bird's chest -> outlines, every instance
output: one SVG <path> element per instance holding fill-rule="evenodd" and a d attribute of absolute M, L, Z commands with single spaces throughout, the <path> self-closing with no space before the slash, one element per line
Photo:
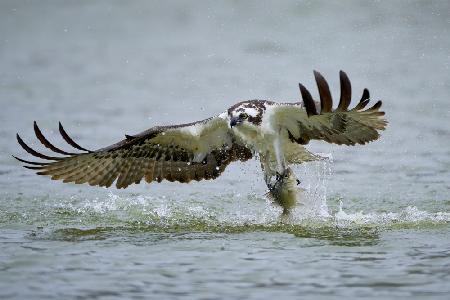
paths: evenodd
<path fill-rule="evenodd" d="M 244 143 L 254 149 L 255 151 L 264 153 L 273 148 L 273 143 L 275 139 L 275 134 L 271 131 L 264 130 L 264 128 L 258 127 L 250 127 L 242 126 L 237 133 Z"/>

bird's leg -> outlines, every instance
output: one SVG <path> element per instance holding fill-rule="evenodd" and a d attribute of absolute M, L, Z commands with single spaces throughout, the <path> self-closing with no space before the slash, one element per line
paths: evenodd
<path fill-rule="evenodd" d="M 272 184 L 271 180 L 274 175 L 275 173 L 276 175 L 276 171 L 272 170 L 271 166 L 270 155 L 268 151 L 265 153 L 259 153 L 260 156 L 261 168 L 263 170 L 264 174 L 264 179 L 267 186 L 269 189 L 272 185 Z"/>
<path fill-rule="evenodd" d="M 282 143 L 280 137 L 276 137 L 273 145 L 274 147 L 277 164 L 277 171 L 281 174 L 283 173 L 286 168 L 286 164 L 282 147 Z"/>

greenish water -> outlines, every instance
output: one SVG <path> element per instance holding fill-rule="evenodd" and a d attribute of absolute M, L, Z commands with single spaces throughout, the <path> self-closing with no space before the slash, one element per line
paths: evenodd
<path fill-rule="evenodd" d="M 368 298 L 449 299 L 450 288 L 450 6 L 443 1 L 347 2 L 314 1 L 196 2 L 111 1 L 79 2 L 44 1 L 39 3 L 0 0 L 0 299 L 229 299 Z M 280 209 L 268 203 L 258 161 L 232 165 L 216 181 L 185 184 L 168 183 L 132 186 L 124 191 L 65 184 L 40 177 L 21 167 L 10 155 L 27 158 L 14 139 L 16 131 L 33 147 L 41 149 L 32 133 L 32 122 L 36 119 L 47 137 L 61 148 L 66 147 L 56 131 L 59 119 L 83 147 L 99 148 L 154 125 L 190 122 L 217 114 L 241 99 L 266 98 L 282 101 L 297 101 L 299 80 L 312 90 L 314 96 L 313 68 L 324 73 L 336 98 L 339 94 L 338 70 L 345 70 L 352 81 L 355 100 L 366 86 L 374 99 L 382 99 L 389 125 L 380 140 L 365 146 L 343 147 L 313 142 L 308 149 L 333 156 L 330 161 L 305 164 L 294 168 L 306 191 L 291 218 L 280 221 Z"/>

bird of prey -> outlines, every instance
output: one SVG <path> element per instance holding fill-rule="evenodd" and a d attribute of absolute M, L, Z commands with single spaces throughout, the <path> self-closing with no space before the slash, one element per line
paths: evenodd
<path fill-rule="evenodd" d="M 92 151 L 82 147 L 69 136 L 60 123 L 59 131 L 64 140 L 80 152 L 75 153 L 66 151 L 56 147 L 44 136 L 35 121 L 34 128 L 37 139 L 47 148 L 61 156 L 49 156 L 36 151 L 30 147 L 17 135 L 18 142 L 28 153 L 45 161 L 30 161 L 15 157 L 19 161 L 25 163 L 24 167 L 34 170 L 40 175 L 47 175 L 52 179 L 79 184 L 86 183 L 93 186 L 109 187 L 115 182 L 116 188 L 125 188 L 134 183 L 139 184 L 144 178 L 147 183 L 155 181 L 160 182 L 164 180 L 185 183 L 196 181 L 214 179 L 220 176 L 228 165 L 234 161 L 246 161 L 254 156 L 260 159 L 266 182 L 278 172 L 282 172 L 290 164 L 297 164 L 321 158 L 303 147 L 311 140 L 323 140 L 329 143 L 348 145 L 364 144 L 379 138 L 379 132 L 385 129 L 387 122 L 383 117 L 385 112 L 380 111 L 381 101 L 376 102 L 372 107 L 365 109 L 369 102 L 369 91 L 365 88 L 361 99 L 354 108 L 349 109 L 351 98 L 351 84 L 345 72 L 340 71 L 340 99 L 337 107 L 333 108 L 332 96 L 327 82 L 319 72 L 313 71 L 321 100 L 315 101 L 304 85 L 298 84 L 303 102 L 289 103 L 279 103 L 267 100 L 248 100 L 237 103 L 221 114 L 204 120 L 186 124 L 166 126 L 156 126 L 135 135 L 126 135 L 124 139 L 112 145 Z"/>

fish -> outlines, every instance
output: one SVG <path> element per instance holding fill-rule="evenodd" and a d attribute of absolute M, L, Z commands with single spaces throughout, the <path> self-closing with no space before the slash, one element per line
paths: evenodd
<path fill-rule="evenodd" d="M 297 198 L 299 194 L 302 190 L 297 186 L 300 184 L 300 180 L 295 176 L 295 174 L 290 167 L 286 167 L 282 173 L 277 173 L 275 183 L 268 183 L 267 186 L 269 190 L 266 194 L 267 197 L 283 208 L 282 215 L 288 215 L 297 202 Z"/>

